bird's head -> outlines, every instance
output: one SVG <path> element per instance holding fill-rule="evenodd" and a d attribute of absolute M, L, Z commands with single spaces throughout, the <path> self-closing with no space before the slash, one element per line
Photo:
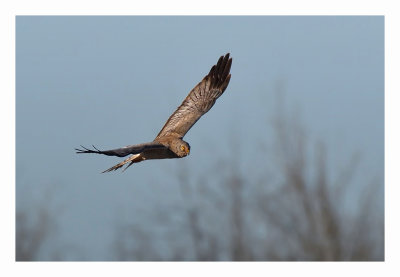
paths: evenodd
<path fill-rule="evenodd" d="M 170 147 L 173 152 L 180 157 L 184 157 L 190 154 L 190 145 L 186 142 L 180 139 L 176 139 L 178 140 L 174 140 L 174 141 Z"/>

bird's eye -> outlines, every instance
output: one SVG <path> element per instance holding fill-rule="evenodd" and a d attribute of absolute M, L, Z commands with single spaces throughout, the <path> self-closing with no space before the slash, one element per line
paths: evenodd
<path fill-rule="evenodd" d="M 185 150 L 185 146 L 184 145 L 180 145 L 182 146 L 180 147 L 183 152 Z"/>

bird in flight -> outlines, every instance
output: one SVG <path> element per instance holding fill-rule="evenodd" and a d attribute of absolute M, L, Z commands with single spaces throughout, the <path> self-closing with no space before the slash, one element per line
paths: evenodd
<path fill-rule="evenodd" d="M 128 164 L 123 171 L 133 164 L 146 160 L 155 159 L 178 158 L 186 157 L 190 151 L 190 145 L 182 139 L 189 130 L 199 119 L 203 115 L 209 111 L 216 101 L 223 93 L 227 87 L 231 77 L 230 70 L 233 58 L 229 58 L 230 53 L 220 57 L 216 65 L 212 66 L 210 71 L 190 92 L 183 102 L 169 118 L 155 139 L 151 142 L 134 145 L 130 145 L 120 148 L 102 151 L 93 146 L 94 149 L 89 149 L 81 145 L 82 149 L 75 149 L 77 154 L 88 153 L 104 154 L 102 155 L 124 157 L 130 155 L 127 159 L 104 171 L 102 173 L 116 170 Z"/>

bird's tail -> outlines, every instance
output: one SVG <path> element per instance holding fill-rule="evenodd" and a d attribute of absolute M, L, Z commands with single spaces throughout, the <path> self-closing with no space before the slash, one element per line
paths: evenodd
<path fill-rule="evenodd" d="M 102 173 L 114 171 L 122 167 L 129 162 L 128 166 L 127 166 L 122 170 L 124 171 L 134 163 L 140 162 L 144 160 L 141 154 L 134 154 L 125 160 L 104 171 Z"/>

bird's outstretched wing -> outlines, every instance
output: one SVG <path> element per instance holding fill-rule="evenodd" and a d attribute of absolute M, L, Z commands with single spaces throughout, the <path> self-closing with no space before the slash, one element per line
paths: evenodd
<path fill-rule="evenodd" d="M 78 154 L 85 153 L 92 153 L 101 154 L 109 156 L 114 156 L 123 157 L 132 154 L 137 154 L 141 153 L 146 150 L 161 149 L 167 149 L 167 147 L 162 144 L 155 142 L 150 142 L 141 144 L 133 145 L 129 145 L 124 147 L 111 150 L 107 150 L 103 151 L 99 150 L 94 146 L 92 145 L 94 149 L 94 150 L 89 149 L 81 145 L 82 149 L 74 149 L 76 150 Z"/>
<path fill-rule="evenodd" d="M 218 97 L 220 97 L 227 87 L 231 77 L 230 70 L 232 62 L 232 58 L 229 58 L 229 53 L 220 57 L 216 65 L 213 66 L 207 76 L 205 76 L 201 82 L 193 88 L 182 103 L 167 121 L 162 129 L 157 136 L 155 140 L 165 136 L 169 136 L 182 138 L 197 121 L 200 117 L 210 110 Z"/>

